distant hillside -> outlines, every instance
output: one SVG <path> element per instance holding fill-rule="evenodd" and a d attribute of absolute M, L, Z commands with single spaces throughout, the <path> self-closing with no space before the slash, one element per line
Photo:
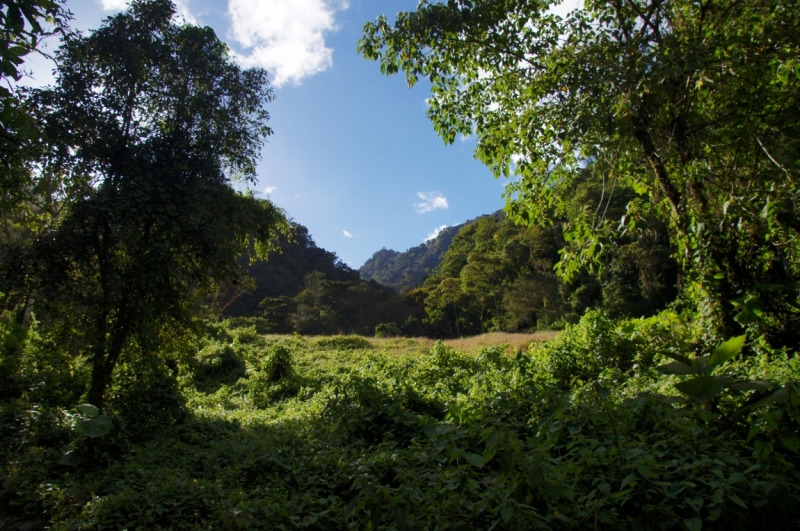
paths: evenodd
<path fill-rule="evenodd" d="M 305 226 L 294 224 L 292 238 L 280 237 L 280 252 L 271 253 L 268 261 L 258 260 L 251 264 L 245 256 L 240 259 L 240 263 L 250 277 L 250 281 L 240 286 L 222 285 L 209 303 L 225 317 L 257 318 L 260 333 L 285 333 L 320 334 L 353 333 L 371 335 L 378 324 L 394 323 L 405 333 L 419 335 L 423 332 L 415 321 L 407 323 L 409 317 L 419 312 L 421 308 L 412 301 L 403 299 L 389 287 L 362 280 L 357 272 L 346 265 L 335 254 L 317 246 Z"/>
<path fill-rule="evenodd" d="M 406 291 L 421 285 L 425 276 L 439 266 L 454 237 L 464 226 L 476 220 L 470 220 L 461 224 L 445 228 L 434 238 L 402 253 L 384 248 L 376 252 L 358 271 L 364 280 L 374 280 L 384 285 L 392 287 L 399 291 Z M 498 211 L 491 215 L 497 218 L 502 217 L 502 212 Z"/>

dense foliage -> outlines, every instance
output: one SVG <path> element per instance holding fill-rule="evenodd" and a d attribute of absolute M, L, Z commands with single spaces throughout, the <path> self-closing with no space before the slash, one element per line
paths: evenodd
<path fill-rule="evenodd" d="M 599 257 L 620 235 L 641 230 L 643 216 L 656 215 L 668 229 L 674 255 L 691 284 L 695 301 L 712 325 L 734 335 L 747 326 L 754 335 L 766 334 L 774 346 L 797 346 L 798 214 L 798 121 L 800 21 L 792 0 L 638 0 L 618 1 L 590 0 L 563 17 L 552 10 L 557 0 L 450 0 L 440 3 L 423 0 L 415 11 L 399 13 L 393 27 L 384 16 L 366 25 L 359 49 L 366 58 L 378 60 L 385 75 L 402 71 L 411 86 L 422 76 L 433 84 L 428 113 L 438 133 L 449 143 L 459 134 L 477 133 L 476 156 L 497 174 L 515 174 L 509 189 L 509 211 L 521 222 L 546 224 L 567 207 L 575 180 L 587 175 L 606 192 L 594 209 L 568 227 L 564 236 L 575 245 L 562 256 L 561 269 L 566 277 Z M 635 190 L 622 217 L 606 215 L 605 203 L 619 184 Z"/>
<path fill-rule="evenodd" d="M 135 360 L 124 361 L 112 386 L 104 423 L 89 407 L 74 408 L 89 378 L 88 367 L 39 335 L 35 325 L 23 336 L 10 319 L 3 322 L 2 366 L 15 368 L 10 384 L 21 391 L 17 398 L 0 402 L 0 522 L 11 524 L 29 523 L 57 529 L 576 529 L 790 529 L 800 523 L 798 359 L 780 352 L 731 358 L 714 368 L 715 377 L 743 383 L 705 396 L 677 391 L 694 376 L 664 376 L 655 369 L 676 353 L 696 352 L 706 364 L 714 344 L 705 345 L 692 325 L 669 313 L 645 320 L 614 321 L 592 312 L 552 342 L 512 356 L 501 347 L 484 348 L 475 356 L 456 352 L 439 343 L 429 351 L 409 339 L 384 340 L 377 346 L 358 336 L 315 338 L 258 335 L 254 328 L 206 323 L 204 335 L 174 343 L 169 365 L 158 367 Z"/>
<path fill-rule="evenodd" d="M 270 132 L 265 104 L 272 98 L 263 69 L 242 70 L 230 61 L 227 49 L 211 29 L 173 23 L 174 7 L 168 0 L 134 1 L 130 9 L 106 20 L 101 28 L 86 36 L 74 35 L 67 39 L 57 53 L 57 86 L 30 92 L 28 100 L 38 118 L 40 155 L 28 164 L 29 177 L 42 186 L 21 183 L 23 191 L 38 190 L 38 201 L 26 202 L 32 211 L 37 203 L 50 205 L 35 223 L 25 224 L 12 211 L 3 213 L 7 225 L 16 225 L 17 235 L 0 248 L 0 293 L 5 307 L 15 310 L 24 326 L 34 309 L 65 351 L 92 359 L 92 378 L 87 400 L 101 408 L 116 366 L 123 356 L 146 356 L 158 354 L 161 343 L 187 324 L 194 313 L 196 296 L 216 282 L 241 280 L 242 272 L 235 259 L 252 240 L 255 253 L 264 255 L 280 232 L 288 229 L 283 213 L 269 202 L 235 191 L 230 180 L 254 181 L 260 146 Z"/>
<path fill-rule="evenodd" d="M 460 230 L 443 256 L 440 264 L 410 296 L 424 302 L 428 334 L 449 337 L 476 334 L 494 330 L 519 331 L 559 327 L 579 319 L 588 308 L 602 308 L 613 317 L 638 317 L 654 315 L 677 297 L 677 265 L 673 258 L 666 228 L 650 217 L 648 230 L 617 238 L 594 264 L 594 270 L 583 266 L 567 279 L 555 273 L 561 255 L 571 249 L 572 242 L 565 241 L 564 228 L 577 220 L 602 197 L 603 190 L 585 180 L 577 182 L 564 216 L 552 218 L 550 227 L 531 226 L 523 228 L 503 216 L 484 217 L 470 223 Z M 633 191 L 620 187 L 608 205 L 609 215 L 621 215 Z"/>

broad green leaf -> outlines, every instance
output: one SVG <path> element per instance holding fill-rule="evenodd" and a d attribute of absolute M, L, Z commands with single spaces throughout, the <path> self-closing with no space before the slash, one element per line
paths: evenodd
<path fill-rule="evenodd" d="M 744 381 L 735 382 L 731 384 L 727 385 L 727 388 L 737 390 L 753 390 L 764 391 L 768 390 L 773 387 L 773 384 L 770 382 L 762 380 L 742 380 Z"/>
<path fill-rule="evenodd" d="M 501 510 L 501 516 L 503 519 L 504 523 L 508 524 L 508 523 L 513 515 L 514 511 L 514 506 L 512 505 L 508 505 Z"/>
<path fill-rule="evenodd" d="M 695 370 L 690 366 L 682 362 L 678 361 L 674 361 L 667 364 L 662 365 L 658 367 L 657 366 L 657 370 L 665 374 L 682 375 L 686 375 L 695 374 Z"/>
<path fill-rule="evenodd" d="M 75 408 L 80 412 L 92 418 L 96 417 L 100 414 L 100 410 L 96 406 L 89 404 L 81 404 Z"/>
<path fill-rule="evenodd" d="M 794 452 L 798 452 L 800 449 L 800 437 L 798 437 L 797 433 L 785 432 L 780 435 L 780 441 L 789 449 Z"/>
<path fill-rule="evenodd" d="M 692 518 L 684 520 L 684 524 L 688 531 L 702 531 L 702 521 L 700 517 L 696 516 Z"/>
<path fill-rule="evenodd" d="M 766 396 L 760 397 L 754 397 L 754 399 L 747 403 L 739 409 L 737 413 L 742 413 L 773 402 L 785 401 L 789 397 L 789 392 L 788 388 L 784 386 L 775 390 Z"/>
<path fill-rule="evenodd" d="M 468 452 L 464 454 L 465 459 L 472 465 L 478 468 L 480 468 L 484 465 L 484 461 L 483 456 L 476 454 Z"/>
<path fill-rule="evenodd" d="M 80 421 L 77 426 L 78 432 L 87 437 L 94 438 L 105 436 L 110 432 L 113 424 L 111 416 L 103 415 L 99 415 L 98 417 L 93 419 Z"/>
<path fill-rule="evenodd" d="M 734 337 L 723 343 L 714 350 L 708 362 L 708 367 L 711 368 L 720 365 L 737 355 L 742 349 L 746 341 L 746 333 L 745 335 Z"/>
<path fill-rule="evenodd" d="M 693 398 L 711 397 L 719 393 L 724 384 L 724 380 L 718 377 L 706 376 L 700 376 L 675 384 L 675 388 L 684 394 Z"/>
<path fill-rule="evenodd" d="M 747 509 L 747 506 L 745 502 L 735 494 L 729 494 L 728 497 L 729 499 L 738 505 L 746 509 Z"/>
<path fill-rule="evenodd" d="M 692 362 L 690 358 L 677 354 L 671 353 L 667 352 L 669 353 L 665 353 L 666 356 L 684 364 L 688 366 L 692 366 Z"/>

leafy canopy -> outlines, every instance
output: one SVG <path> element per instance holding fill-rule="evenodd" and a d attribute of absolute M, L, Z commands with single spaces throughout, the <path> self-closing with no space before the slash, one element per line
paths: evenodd
<path fill-rule="evenodd" d="M 106 20 L 100 30 L 68 40 L 58 52 L 57 85 L 32 95 L 50 145 L 41 162 L 41 179 L 51 174 L 61 175 L 65 184 L 58 192 L 62 211 L 59 222 L 52 230 L 17 250 L 18 262 L 9 264 L 8 293 L 36 293 L 40 308 L 63 324 L 65 336 L 81 335 L 94 363 L 89 401 L 97 407 L 122 352 L 155 352 L 166 332 L 185 323 L 192 314 L 191 295 L 218 281 L 236 282 L 243 275 L 236 259 L 253 239 L 256 253 L 264 256 L 279 232 L 289 230 L 283 213 L 271 203 L 233 190 L 231 182 L 254 182 L 259 150 L 270 131 L 264 106 L 272 97 L 265 70 L 242 70 L 228 58 L 228 50 L 211 29 L 173 23 L 174 5 L 167 0 L 134 1 L 130 9 Z"/>
<path fill-rule="evenodd" d="M 410 86 L 425 76 L 432 84 L 428 114 L 440 136 L 449 143 L 459 134 L 477 133 L 476 156 L 498 175 L 516 175 L 507 189 L 510 213 L 522 223 L 544 222 L 566 207 L 575 181 L 585 169 L 606 191 L 596 209 L 569 228 L 565 237 L 581 245 L 563 257 L 562 271 L 567 274 L 596 259 L 621 232 L 641 230 L 641 221 L 651 211 L 669 224 L 676 253 L 686 274 L 699 281 L 720 326 L 730 330 L 738 329 L 729 300 L 765 293 L 765 285 L 784 286 L 761 298 L 768 328 L 786 344 L 792 336 L 784 315 L 796 312 L 796 261 L 798 149 L 798 117 L 800 24 L 793 1 L 590 0 L 563 18 L 553 12 L 553 0 L 450 0 L 442 4 L 422 1 L 416 11 L 400 13 L 392 27 L 384 16 L 366 25 L 358 49 L 366 58 L 379 61 L 384 74 L 403 72 Z M 605 205 L 622 183 L 634 188 L 640 195 L 630 200 L 623 219 L 608 219 Z"/>

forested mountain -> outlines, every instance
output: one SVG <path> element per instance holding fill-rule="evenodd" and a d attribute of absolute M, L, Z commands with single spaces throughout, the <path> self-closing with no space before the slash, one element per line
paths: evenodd
<path fill-rule="evenodd" d="M 410 299 L 406 302 L 393 290 L 374 281 L 361 280 L 357 271 L 346 265 L 335 254 L 317 246 L 305 226 L 293 222 L 290 236 L 279 236 L 278 251 L 270 253 L 267 260 L 258 259 L 251 263 L 245 255 L 238 260 L 251 280 L 243 285 L 225 285 L 219 288 L 210 304 L 227 317 L 260 317 L 259 325 L 262 332 L 319 334 L 345 332 L 372 335 L 376 325 L 383 323 L 404 323 L 411 314 L 419 311 L 419 305 L 415 305 Z"/>
<path fill-rule="evenodd" d="M 421 285 L 425 277 L 438 266 L 456 234 L 465 226 L 475 221 L 470 220 L 460 224 L 444 228 L 433 238 L 404 252 L 399 252 L 384 248 L 374 253 L 372 257 L 365 262 L 358 271 L 364 280 L 375 280 L 383 285 L 390 286 L 401 292 L 410 290 Z M 502 216 L 502 212 L 498 210 L 493 216 Z"/>

